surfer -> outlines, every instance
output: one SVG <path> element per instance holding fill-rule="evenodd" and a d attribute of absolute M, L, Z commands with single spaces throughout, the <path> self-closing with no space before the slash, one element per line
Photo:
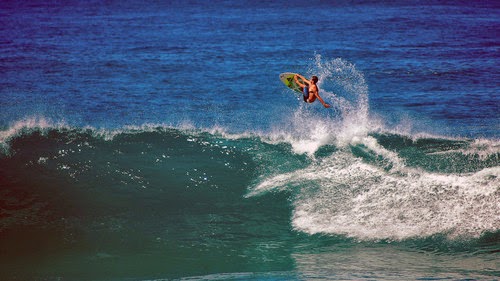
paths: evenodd
<path fill-rule="evenodd" d="M 304 102 L 311 103 L 312 103 L 317 99 L 322 103 L 325 108 L 329 108 L 330 106 L 329 104 L 325 103 L 319 94 L 319 90 L 317 86 L 318 78 L 317 76 L 313 76 L 312 75 L 311 80 L 306 79 L 305 77 L 295 73 L 294 78 L 295 82 L 299 85 L 303 93 Z M 299 77 L 303 82 L 304 83 L 300 82 Z"/>

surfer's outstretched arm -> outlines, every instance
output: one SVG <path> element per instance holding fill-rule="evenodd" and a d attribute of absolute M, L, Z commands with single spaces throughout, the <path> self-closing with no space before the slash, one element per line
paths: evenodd
<path fill-rule="evenodd" d="M 324 102 L 324 100 L 320 97 L 319 93 L 316 92 L 315 94 L 318 99 L 322 104 L 325 108 L 329 108 L 330 106 L 330 105 Z"/>

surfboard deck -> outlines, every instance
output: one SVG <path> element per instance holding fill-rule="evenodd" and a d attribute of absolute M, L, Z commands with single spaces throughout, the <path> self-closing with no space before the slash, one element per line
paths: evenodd
<path fill-rule="evenodd" d="M 298 86 L 294 79 L 294 75 L 296 75 L 296 73 L 286 72 L 285 73 L 281 73 L 279 76 L 280 80 L 289 88 L 296 92 L 301 93 L 302 93 L 302 89 L 301 91 L 299 84 Z"/>

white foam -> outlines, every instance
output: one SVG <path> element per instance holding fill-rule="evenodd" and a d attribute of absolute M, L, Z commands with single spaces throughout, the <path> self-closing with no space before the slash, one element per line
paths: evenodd
<path fill-rule="evenodd" d="M 414 237 L 425 237 L 440 233 L 453 238 L 462 236 L 477 237 L 486 231 L 500 230 L 500 168 L 496 167 L 465 175 L 451 175 L 432 173 L 416 169 L 403 168 L 395 172 L 389 172 L 363 162 L 346 151 L 340 151 L 325 160 L 313 164 L 305 169 L 264 179 L 249 192 L 248 196 L 254 196 L 269 192 L 290 191 L 293 198 L 293 208 L 292 225 L 296 230 L 310 234 L 338 234 L 363 240 L 393 239 L 398 240 Z"/>

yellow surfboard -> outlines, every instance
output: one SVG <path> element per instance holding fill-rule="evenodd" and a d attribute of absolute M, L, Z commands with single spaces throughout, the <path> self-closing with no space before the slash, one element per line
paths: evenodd
<path fill-rule="evenodd" d="M 287 73 L 281 73 L 279 77 L 280 77 L 280 79 L 286 86 L 294 91 L 301 93 L 302 93 L 302 91 L 299 85 L 298 86 L 293 77 L 297 74 L 295 73 L 285 72 Z M 303 79 L 298 78 L 301 80 Z"/>

